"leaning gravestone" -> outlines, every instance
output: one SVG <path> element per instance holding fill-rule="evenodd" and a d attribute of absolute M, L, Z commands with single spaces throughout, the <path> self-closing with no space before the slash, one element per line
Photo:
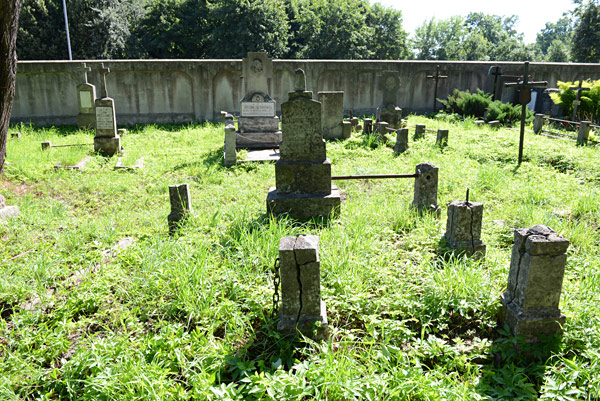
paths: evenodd
<path fill-rule="evenodd" d="M 318 100 L 322 105 L 322 113 L 321 117 L 322 129 L 322 134 L 325 139 L 343 139 L 342 123 L 343 119 L 344 95 L 344 91 L 318 91 Z"/>
<path fill-rule="evenodd" d="M 277 215 L 288 213 L 298 219 L 308 219 L 316 217 L 327 217 L 338 212 L 340 203 L 340 195 L 338 189 L 331 182 L 331 162 L 326 156 L 326 145 L 321 133 L 321 103 L 312 99 L 312 91 L 306 91 L 306 81 L 303 69 L 295 70 L 294 83 L 295 91 L 289 93 L 289 100 L 282 104 L 282 126 L 283 136 L 280 148 L 280 158 L 275 164 L 276 187 L 270 188 L 267 198 L 267 212 Z"/>
<path fill-rule="evenodd" d="M 108 96 L 106 86 L 106 74 L 110 72 L 110 68 L 105 68 L 103 62 L 98 70 L 102 74 L 101 85 L 101 98 L 95 100 L 96 124 L 96 134 L 94 138 L 94 151 L 106 156 L 111 156 L 121 151 L 120 138 L 117 133 L 116 118 L 114 100 Z"/>
<path fill-rule="evenodd" d="M 536 342 L 541 335 L 561 334 L 565 318 L 558 307 L 560 299 L 569 242 L 545 225 L 537 225 L 530 228 L 519 229 L 515 230 L 507 288 L 501 297 L 503 306 L 504 322 L 509 325 L 513 335 L 523 335 L 528 342 Z"/>
<path fill-rule="evenodd" d="M 382 75 L 377 78 L 377 87 L 382 93 L 382 101 L 380 105 L 377 109 L 378 122 L 387 122 L 391 128 L 396 129 L 401 128 L 402 118 L 402 109 L 396 106 L 397 96 L 400 86 L 400 75 L 398 71 L 384 71 Z"/>
<path fill-rule="evenodd" d="M 236 141 L 236 148 L 252 148 L 259 149 L 278 148 L 281 141 L 281 132 L 279 128 L 279 119 L 276 115 L 276 103 L 270 96 L 273 77 L 273 61 L 263 52 L 249 52 L 247 58 L 243 59 L 242 66 L 244 97 L 241 101 L 241 112 L 238 121 L 238 130 Z"/>
<path fill-rule="evenodd" d="M 96 121 L 95 108 L 94 104 L 96 97 L 96 87 L 88 82 L 87 72 L 91 72 L 91 67 L 86 66 L 86 63 L 82 63 L 80 67 L 76 68 L 77 71 L 83 73 L 83 82 L 77 86 L 78 100 L 78 106 L 79 112 L 77 118 L 78 129 L 94 129 Z"/>
<path fill-rule="evenodd" d="M 7 206 L 6 203 L 4 196 L 0 195 L 0 219 L 7 219 L 11 217 L 17 216 L 19 214 L 19 210 L 18 206 Z"/>

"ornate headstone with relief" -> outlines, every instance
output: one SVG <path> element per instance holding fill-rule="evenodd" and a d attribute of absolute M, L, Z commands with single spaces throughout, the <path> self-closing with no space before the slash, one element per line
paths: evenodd
<path fill-rule="evenodd" d="M 94 138 L 94 150 L 106 156 L 111 156 L 121 151 L 120 137 L 117 133 L 116 118 L 114 100 L 108 96 L 106 86 L 106 75 L 111 69 L 105 68 L 103 62 L 98 70 L 101 75 L 101 98 L 95 100 L 96 134 Z"/>
<path fill-rule="evenodd" d="M 243 59 L 242 66 L 244 97 L 241 101 L 240 108 L 241 113 L 238 122 L 238 130 L 236 140 L 236 147 L 262 149 L 279 147 L 281 140 L 281 132 L 279 128 L 279 119 L 276 115 L 276 102 L 270 97 L 273 75 L 273 66 L 272 59 L 268 58 L 265 52 L 249 52 L 247 58 Z"/>
<path fill-rule="evenodd" d="M 77 86 L 78 104 L 79 113 L 77 119 L 78 129 L 94 129 L 96 120 L 95 113 L 95 107 L 94 103 L 96 98 L 96 87 L 88 82 L 87 73 L 91 71 L 91 67 L 86 66 L 86 63 L 82 63 L 81 66 L 77 67 L 76 71 L 83 73 L 83 82 Z"/>
<path fill-rule="evenodd" d="M 384 71 L 377 81 L 377 87 L 382 93 L 382 101 L 380 105 L 377 109 L 377 122 L 387 122 L 390 128 L 397 129 L 401 127 L 402 108 L 397 107 L 397 96 L 400 86 L 400 75 L 398 71 Z"/>

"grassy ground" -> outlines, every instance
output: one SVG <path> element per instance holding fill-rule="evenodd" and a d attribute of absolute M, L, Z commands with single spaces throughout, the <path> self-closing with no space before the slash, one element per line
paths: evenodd
<path fill-rule="evenodd" d="M 127 165 L 144 156 L 143 171 L 113 171 L 116 160 L 93 156 L 83 172 L 54 169 L 55 163 L 73 164 L 89 152 L 88 148 L 64 148 L 41 151 L 40 142 L 47 139 L 55 144 L 92 142 L 92 134 L 68 129 L 35 129 L 20 125 L 21 139 L 8 141 L 8 166 L 0 188 L 9 205 L 19 205 L 21 216 L 0 224 L 0 400 L 35 399 L 128 400 L 204 399 L 459 400 L 600 399 L 600 253 L 598 248 L 600 216 L 600 172 L 597 167 L 598 147 L 577 147 L 571 142 L 527 134 L 524 164 L 516 170 L 518 130 L 478 128 L 471 123 L 453 123 L 411 116 L 408 123 L 450 128 L 449 147 L 442 151 L 434 145 L 435 133 L 410 144 L 409 152 L 395 157 L 389 147 L 355 133 L 352 139 L 327 145 L 334 175 L 376 173 L 412 173 L 417 163 L 429 161 L 440 167 L 439 202 L 443 210 L 441 218 L 415 216 L 410 207 L 413 180 L 347 181 L 337 183 L 347 196 L 338 219 L 325 224 L 299 224 L 287 219 L 272 219 L 265 214 L 266 189 L 274 183 L 274 164 L 243 164 L 230 169 L 222 166 L 223 128 L 213 125 L 135 127 L 124 140 Z M 562 340 L 519 351 L 505 329 L 498 325 L 499 296 L 506 286 L 514 228 L 528 227 L 544 223 L 571 240 L 560 308 L 568 316 Z M 271 318 L 272 268 L 281 236 L 305 233 L 320 235 L 322 291 L 333 331 L 329 342 L 288 341 L 276 332 Z M 445 230 L 446 204 L 463 199 L 469 186 L 472 200 L 485 203 L 482 239 L 488 246 L 486 261 L 442 257 L 439 242 Z M 190 183 L 194 213 L 173 239 L 167 235 L 168 184 Z M 134 244 L 123 249 L 115 245 L 130 236 Z"/>

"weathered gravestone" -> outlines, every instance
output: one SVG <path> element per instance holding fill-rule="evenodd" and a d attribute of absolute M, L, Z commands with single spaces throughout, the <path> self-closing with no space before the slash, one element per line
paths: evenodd
<path fill-rule="evenodd" d="M 225 129 L 224 154 L 224 166 L 230 166 L 235 165 L 237 160 L 236 137 L 236 132 L 233 118 L 233 114 L 226 113 L 224 116 Z"/>
<path fill-rule="evenodd" d="M 281 282 L 281 307 L 277 329 L 287 334 L 295 334 L 299 332 L 308 337 L 315 339 L 324 339 L 328 333 L 328 324 L 325 303 L 321 300 L 320 280 L 319 237 L 312 235 L 299 235 L 281 238 L 279 248 L 279 266 Z"/>
<path fill-rule="evenodd" d="M 96 98 L 96 87 L 88 82 L 87 72 L 91 72 L 91 67 L 86 66 L 86 63 L 82 63 L 81 66 L 77 67 L 76 71 L 83 73 L 83 82 L 77 86 L 78 99 L 78 110 L 77 123 L 79 129 L 94 129 L 96 121 L 95 107 L 94 103 Z"/>
<path fill-rule="evenodd" d="M 408 148 L 409 147 L 408 136 L 408 128 L 402 128 L 396 131 L 397 134 L 396 143 L 394 146 L 394 152 L 397 154 L 405 152 Z"/>
<path fill-rule="evenodd" d="M 479 259 L 485 257 L 486 246 L 481 240 L 481 236 L 483 209 L 483 204 L 476 202 L 469 202 L 467 193 L 467 201 L 454 201 L 448 205 L 446 231 L 444 237 L 449 247 L 459 252 Z"/>
<path fill-rule="evenodd" d="M 591 122 L 589 121 L 581 121 L 579 125 L 579 127 L 577 139 L 577 144 L 580 145 L 586 145 L 589 138 L 589 135 Z"/>
<path fill-rule="evenodd" d="M 191 200 L 191 196 L 189 188 L 189 184 L 185 183 L 186 184 L 170 185 L 169 188 L 169 193 L 171 212 L 168 216 L 168 222 L 169 232 L 171 235 L 175 233 L 180 223 L 192 212 Z"/>
<path fill-rule="evenodd" d="M 116 118 L 114 100 L 108 96 L 106 86 L 106 74 L 110 72 L 110 69 L 106 67 L 105 68 L 103 62 L 98 70 L 102 74 L 101 85 L 101 98 L 95 100 L 95 104 L 96 124 L 95 122 L 96 134 L 94 138 L 94 150 L 106 156 L 111 156 L 121 151 L 121 147 L 120 138 L 117 133 Z"/>
<path fill-rule="evenodd" d="M 322 109 L 321 120 L 323 137 L 326 139 L 342 139 L 343 137 L 342 123 L 343 119 L 344 95 L 344 91 L 320 91 L 318 94 L 318 100 L 322 105 Z"/>
<path fill-rule="evenodd" d="M 449 131 L 448 129 L 438 129 L 436 139 L 436 145 L 437 145 L 441 147 L 447 147 L 448 145 Z"/>
<path fill-rule="evenodd" d="M 416 175 L 414 186 L 414 199 L 411 205 L 421 213 L 429 212 L 439 217 L 441 210 L 437 203 L 438 181 L 439 168 L 431 163 L 422 163 L 417 165 L 415 173 Z"/>
<path fill-rule="evenodd" d="M 267 212 L 277 215 L 287 213 L 298 219 L 309 219 L 315 217 L 327 217 L 338 212 L 340 204 L 340 196 L 338 188 L 331 184 L 331 162 L 326 156 L 326 145 L 321 133 L 321 103 L 312 99 L 312 91 L 306 91 L 306 81 L 303 69 L 295 70 L 294 83 L 295 91 L 289 93 L 289 100 L 282 104 L 282 126 L 283 136 L 280 148 L 280 158 L 275 165 L 276 187 L 270 188 L 267 198 Z"/>
<path fill-rule="evenodd" d="M 19 210 L 18 206 L 9 206 L 6 204 L 6 200 L 4 196 L 0 195 L 0 219 L 7 219 L 11 217 L 17 216 L 19 214 Z"/>
<path fill-rule="evenodd" d="M 423 137 L 425 133 L 426 127 L 424 124 L 416 124 L 415 127 L 414 139 L 419 139 Z"/>
<path fill-rule="evenodd" d="M 376 112 L 378 122 L 387 122 L 391 128 L 397 129 L 401 127 L 402 119 L 402 109 L 396 106 L 398 92 L 400 88 L 400 73 L 397 71 L 384 71 L 377 79 L 377 87 L 382 93 L 382 101 Z"/>
<path fill-rule="evenodd" d="M 244 97 L 241 101 L 241 112 L 238 121 L 238 131 L 235 144 L 238 149 L 245 148 L 264 149 L 271 148 L 277 148 L 281 142 L 281 132 L 279 128 L 279 119 L 276 115 L 276 101 L 270 98 L 273 76 L 273 61 L 263 52 L 249 52 L 242 62 Z"/>
<path fill-rule="evenodd" d="M 503 306 L 504 322 L 509 325 L 514 335 L 523 335 L 528 342 L 537 341 L 540 335 L 561 334 L 565 318 L 558 307 L 560 298 L 569 242 L 545 225 L 537 225 L 530 228 L 519 229 L 515 230 L 507 288 L 501 297 Z"/>

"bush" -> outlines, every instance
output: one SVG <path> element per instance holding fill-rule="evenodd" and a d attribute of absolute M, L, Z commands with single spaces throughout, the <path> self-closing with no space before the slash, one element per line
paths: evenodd
<path fill-rule="evenodd" d="M 492 95 L 488 94 L 477 88 L 477 93 L 471 94 L 469 90 L 465 91 L 460 91 L 456 88 L 453 93 L 445 100 L 438 99 L 444 106 L 447 113 L 456 113 L 465 116 L 479 117 L 479 118 L 483 117 L 488 106 L 491 102 Z"/>
<path fill-rule="evenodd" d="M 487 112 L 486 120 L 489 121 L 498 120 L 504 125 L 510 125 L 516 122 L 520 121 L 522 106 L 520 105 L 513 105 L 509 103 L 504 103 L 498 100 L 497 100 L 489 104 Z M 526 122 L 531 122 L 534 117 L 534 113 L 530 110 L 526 108 Z"/>
<path fill-rule="evenodd" d="M 582 87 L 590 89 L 587 91 L 582 91 L 580 97 L 581 103 L 578 108 L 577 117 L 581 120 L 586 120 L 597 121 L 600 117 L 600 80 L 593 81 L 587 80 L 582 82 Z M 571 118 L 574 109 L 573 102 L 576 98 L 576 89 L 571 89 L 579 86 L 579 81 L 569 82 L 558 81 L 558 92 L 550 94 L 552 101 L 556 104 L 561 106 L 563 112 L 567 118 Z"/>

